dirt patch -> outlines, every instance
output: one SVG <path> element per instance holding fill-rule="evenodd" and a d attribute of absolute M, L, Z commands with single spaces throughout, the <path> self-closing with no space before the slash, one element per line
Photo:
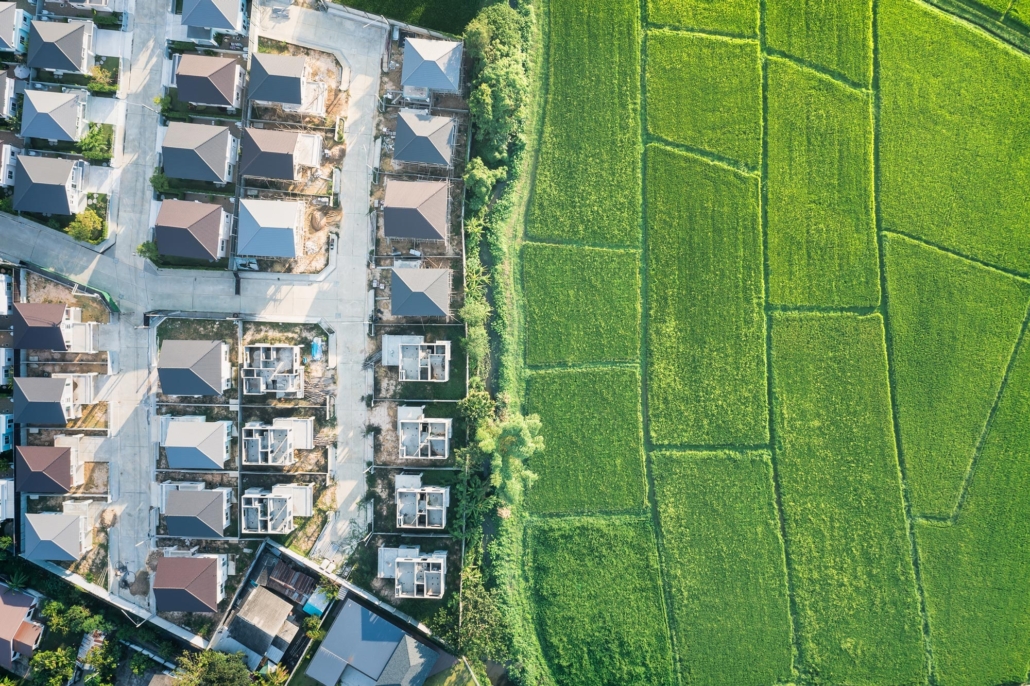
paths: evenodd
<path fill-rule="evenodd" d="M 73 489 L 73 493 L 94 494 L 103 494 L 108 492 L 109 476 L 109 463 L 103 462 L 87 462 L 83 464 L 84 470 L 84 482 L 82 486 Z"/>
<path fill-rule="evenodd" d="M 83 417 L 68 423 L 68 428 L 75 429 L 109 429 L 109 407 L 107 401 L 102 401 L 83 407 Z"/>
<path fill-rule="evenodd" d="M 108 529 L 98 526 L 93 529 L 93 547 L 88 551 L 77 561 L 69 565 L 68 570 L 81 576 L 87 581 L 106 588 L 108 579 L 108 552 L 109 538 Z"/>
<path fill-rule="evenodd" d="M 133 581 L 129 588 L 129 592 L 133 595 L 139 597 L 144 597 L 148 596 L 150 589 L 150 582 L 149 584 L 150 573 L 145 569 L 144 569 L 137 572 Z"/>
<path fill-rule="evenodd" d="M 82 320 L 103 323 L 110 323 L 110 314 L 106 307 L 99 298 L 80 293 L 75 293 L 72 288 L 46 278 L 38 274 L 26 270 L 26 286 L 28 302 L 39 303 L 63 303 L 71 307 L 80 307 L 82 311 Z"/>

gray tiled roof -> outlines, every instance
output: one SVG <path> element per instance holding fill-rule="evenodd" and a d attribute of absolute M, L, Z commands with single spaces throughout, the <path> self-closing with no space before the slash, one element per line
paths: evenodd
<path fill-rule="evenodd" d="M 40 350 L 65 351 L 67 347 L 61 327 L 67 305 L 56 303 L 14 303 L 13 322 L 13 348 L 20 350 Z"/>
<path fill-rule="evenodd" d="M 164 512 L 166 526 L 169 535 L 190 538 L 198 537 L 203 538 L 221 537 L 224 531 L 223 502 L 223 492 L 214 490 L 191 491 L 177 490 L 167 493 Z"/>
<path fill-rule="evenodd" d="M 401 181 L 394 179 L 387 179 L 384 203 L 384 232 L 387 237 L 435 240 L 446 240 L 448 231 L 448 183 L 444 181 Z"/>
<path fill-rule="evenodd" d="M 376 686 L 422 686 L 439 657 L 439 653 L 425 644 L 406 634 L 401 640 L 382 673 L 376 682 Z"/>
<path fill-rule="evenodd" d="M 299 135 L 299 131 L 288 131 L 246 128 L 243 132 L 240 171 L 241 175 L 275 179 L 293 180 L 295 171 L 294 164 L 294 154 Z"/>
<path fill-rule="evenodd" d="M 220 422 L 177 421 L 173 418 L 168 425 L 164 446 L 170 469 L 223 469 L 226 455 L 225 443 L 226 435 L 226 426 Z"/>
<path fill-rule="evenodd" d="M 19 211 L 38 212 L 54 214 L 72 214 L 72 209 L 69 203 L 67 186 L 75 165 L 74 160 L 24 155 L 18 155 L 13 204 L 14 209 Z"/>
<path fill-rule="evenodd" d="M 237 254 L 243 256 L 281 258 L 296 258 L 296 224 L 300 202 L 268 200 L 245 199 L 240 202 L 239 210 Z"/>
<path fill-rule="evenodd" d="M 9 42 L 14 34 L 15 24 L 15 19 L 17 12 L 17 6 L 15 2 L 0 2 L 0 50 L 7 51 L 14 51 L 19 47 Z"/>
<path fill-rule="evenodd" d="M 241 13 L 240 0 L 183 0 L 182 25 L 228 30 L 234 30 Z"/>
<path fill-rule="evenodd" d="M 155 224 L 155 237 L 159 254 L 169 256 L 208 260 L 217 260 L 220 238 L 223 222 L 223 210 L 220 205 L 169 199 L 162 202 Z"/>
<path fill-rule="evenodd" d="M 222 341 L 200 341 L 166 340 L 161 345 L 158 362 L 158 369 L 161 391 L 164 395 L 200 396 L 207 395 L 220 395 L 222 391 Z"/>
<path fill-rule="evenodd" d="M 51 426 L 65 426 L 67 422 L 64 415 L 62 401 L 66 379 L 49 377 L 16 377 L 14 381 L 14 411 L 13 416 L 14 422 L 26 425 Z"/>
<path fill-rule="evenodd" d="M 211 557 L 163 557 L 158 560 L 153 582 L 153 589 L 158 612 L 216 612 L 218 608 L 217 594 L 218 590 L 217 571 L 218 559 Z"/>
<path fill-rule="evenodd" d="M 21 136 L 62 141 L 79 141 L 79 109 L 82 96 L 79 91 L 63 93 L 26 89 L 22 115 Z"/>
<path fill-rule="evenodd" d="M 446 269 L 417 269 L 403 268 L 392 270 L 391 293 L 391 314 L 395 316 L 449 316 L 449 308 L 451 271 Z"/>
<path fill-rule="evenodd" d="M 395 161 L 441 165 L 450 165 L 457 123 L 452 117 L 432 116 L 427 113 L 410 110 L 401 110 L 397 119 L 395 144 L 393 156 Z"/>
<path fill-rule="evenodd" d="M 176 72 L 176 84 L 179 100 L 191 103 L 227 107 L 233 107 L 236 89 L 237 63 L 235 59 L 191 54 L 182 54 Z"/>
<path fill-rule="evenodd" d="M 229 632 L 234 639 L 259 655 L 264 655 L 271 645 L 273 640 L 290 614 L 293 607 L 287 602 L 262 586 L 258 586 L 249 593 L 238 613 L 230 625 Z"/>
<path fill-rule="evenodd" d="M 252 100 L 297 105 L 302 104 L 303 75 L 305 66 L 305 57 L 298 56 L 257 53 L 252 56 L 250 75 L 249 96 Z"/>
<path fill-rule="evenodd" d="M 405 633 L 399 627 L 348 598 L 305 671 L 307 676 L 327 686 L 336 686 L 344 670 L 348 665 L 373 680 L 379 679 Z"/>
<path fill-rule="evenodd" d="M 24 547 L 24 555 L 27 559 L 57 561 L 74 561 L 79 559 L 80 553 L 79 530 L 80 515 L 49 513 L 25 514 Z"/>
<path fill-rule="evenodd" d="M 28 62 L 29 67 L 82 73 L 82 52 L 85 45 L 87 27 L 92 25 L 91 22 L 74 20 L 66 22 L 32 20 L 30 26 Z"/>
<path fill-rule="evenodd" d="M 179 122 L 170 122 L 162 147 L 162 159 L 165 176 L 174 178 L 223 183 L 231 133 L 227 127 Z"/>
<path fill-rule="evenodd" d="M 457 92 L 460 88 L 461 78 L 462 46 L 461 42 L 412 38 L 405 39 L 401 83 L 406 87 L 427 88 L 432 91 L 445 92 Z"/>

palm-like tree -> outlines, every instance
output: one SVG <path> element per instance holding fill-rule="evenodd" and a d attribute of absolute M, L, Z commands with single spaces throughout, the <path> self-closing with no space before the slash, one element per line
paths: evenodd
<path fill-rule="evenodd" d="M 21 569 L 17 569 L 8 574 L 8 587 L 14 591 L 21 591 L 28 587 L 30 579 L 27 573 Z"/>

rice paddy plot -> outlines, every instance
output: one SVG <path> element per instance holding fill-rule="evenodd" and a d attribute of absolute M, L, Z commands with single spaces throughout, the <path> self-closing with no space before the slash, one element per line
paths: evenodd
<path fill-rule="evenodd" d="M 597 368 L 539 372 L 529 374 L 527 393 L 527 410 L 540 416 L 547 449 L 533 457 L 529 468 L 539 477 L 529 492 L 529 508 L 534 513 L 591 512 L 644 510 L 645 494 L 643 433 L 640 406 L 640 374 L 636 368 Z"/>
<path fill-rule="evenodd" d="M 769 0 L 766 4 L 766 40 L 770 47 L 811 63 L 862 86 L 868 86 L 872 77 L 873 41 L 872 20 L 872 0 Z"/>
<path fill-rule="evenodd" d="M 669 25 L 682 28 L 725 33 L 747 37 L 757 37 L 759 20 L 759 0 L 725 0 L 718 2 L 707 0 L 648 0 L 648 18 L 651 23 L 662 25 Z"/>
<path fill-rule="evenodd" d="M 879 39 L 881 102 L 881 200 L 883 227 L 912 235 L 987 262 L 1023 272 L 1030 272 L 1030 231 L 1026 231 L 1030 207 L 1030 194 L 1016 189 L 1030 189 L 1030 116 L 1030 58 L 963 22 L 914 0 L 881 0 L 879 12 Z"/>
<path fill-rule="evenodd" d="M 673 142 L 711 153 L 751 168 L 757 168 L 761 155 L 762 119 L 762 82 L 759 47 L 757 41 L 732 39 L 664 30 L 653 30 L 648 33 L 646 74 L 648 95 L 647 124 L 649 132 Z"/>
<path fill-rule="evenodd" d="M 544 655 L 558 686 L 624 686 L 628 684 L 662 686 L 674 684 L 671 647 L 660 582 L 654 533 L 648 520 L 631 518 L 565 518 L 532 521 L 528 528 L 530 560 L 528 566 L 535 619 Z"/>
<path fill-rule="evenodd" d="M 766 329 L 763 307 L 763 264 L 757 179 L 660 145 L 648 146 L 648 257 L 649 297 L 647 346 L 648 401 L 651 438 L 657 444 L 754 445 L 768 441 L 768 416 L 765 350 Z"/>
<path fill-rule="evenodd" d="M 926 667 L 914 573 L 904 511 L 888 390 L 887 360 L 881 316 L 774 314 L 771 334 L 776 448 L 774 455 L 778 468 L 801 659 L 800 671 L 818 675 L 822 683 L 924 684 Z"/>
<path fill-rule="evenodd" d="M 640 335 L 640 255 L 638 251 L 605 249 L 529 243 L 523 248 L 523 286 L 526 305 L 527 346 L 526 359 L 529 365 L 581 363 L 605 361 L 628 361 L 638 359 Z"/>
<path fill-rule="evenodd" d="M 922 515 L 950 516 L 1015 346 L 1030 299 L 1030 284 L 896 235 L 887 234 L 885 250 L 889 316 L 901 438 L 913 511 Z"/>
<path fill-rule="evenodd" d="M 783 59 L 768 59 L 768 243 L 770 270 L 770 300 L 777 304 L 829 306 L 875 306 L 880 299 L 879 266 L 875 228 L 873 192 L 872 112 L 869 97 Z"/>
<path fill-rule="evenodd" d="M 652 454 L 661 539 L 663 569 L 671 597 L 671 610 L 682 672 L 686 682 L 697 686 L 726 684 L 762 686 L 791 681 L 791 632 L 783 548 L 774 502 L 772 473 L 768 452 L 656 452 Z"/>
<path fill-rule="evenodd" d="M 640 110 L 640 4 L 638 0 L 554 0 L 549 3 L 549 68 L 542 136 L 527 229 L 533 238 L 583 242 L 597 245 L 638 246 L 640 241 L 641 159 Z"/>
<path fill-rule="evenodd" d="M 1030 414 L 1030 347 L 1024 342 L 1017 356 L 969 488 L 968 496 L 953 526 L 927 522 L 917 523 L 916 531 L 921 557 L 921 572 L 931 631 L 937 682 L 942 686 L 978 686 L 982 684 L 1017 684 L 1025 681 L 1030 653 L 1030 519 L 1030 450 L 1030 427 L 1026 419 Z"/>

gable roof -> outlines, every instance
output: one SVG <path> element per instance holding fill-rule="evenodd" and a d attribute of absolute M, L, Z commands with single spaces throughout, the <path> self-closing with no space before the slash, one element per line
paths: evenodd
<path fill-rule="evenodd" d="M 42 350 L 65 351 L 67 347 L 61 328 L 67 305 L 56 303 L 15 303 L 13 317 L 13 348 L 20 350 Z"/>
<path fill-rule="evenodd" d="M 411 110 L 401 110 L 397 119 L 395 144 L 393 158 L 398 161 L 439 165 L 450 165 L 456 130 L 456 120 L 450 117 L 434 116 L 427 113 Z"/>
<path fill-rule="evenodd" d="M 252 56 L 250 72 L 249 96 L 252 100 L 297 105 L 301 105 L 303 101 L 302 93 L 305 56 L 279 55 L 264 53 L 257 53 Z"/>
<path fill-rule="evenodd" d="M 11 43 L 11 39 L 14 33 L 15 25 L 15 19 L 17 11 L 17 6 L 15 2 L 0 2 L 0 50 L 7 51 L 16 51 L 19 46 Z M 16 36 L 14 41 L 18 42 Z"/>
<path fill-rule="evenodd" d="M 437 240 L 446 240 L 448 232 L 448 183 L 444 181 L 403 181 L 388 178 L 386 185 L 384 204 L 384 233 L 388 237 Z"/>
<path fill-rule="evenodd" d="M 168 535 L 188 538 L 201 537 L 222 537 L 224 532 L 223 491 L 212 490 L 192 491 L 176 490 L 168 493 L 166 497 L 164 512 Z"/>
<path fill-rule="evenodd" d="M 446 269 L 425 269 L 393 268 L 391 287 L 391 313 L 395 316 L 449 316 L 451 271 Z"/>
<path fill-rule="evenodd" d="M 212 261 L 218 259 L 219 245 L 223 222 L 223 209 L 220 205 L 169 199 L 162 202 L 155 224 L 155 237 L 159 254 L 169 256 L 208 260 Z"/>
<path fill-rule="evenodd" d="M 227 127 L 179 122 L 170 122 L 162 147 L 162 160 L 165 175 L 170 177 L 219 183 L 225 182 L 224 175 L 228 158 L 230 132 Z"/>
<path fill-rule="evenodd" d="M 53 140 L 74 141 L 79 140 L 79 107 L 81 100 L 80 92 L 76 91 L 64 93 L 26 89 L 22 115 L 21 136 Z"/>
<path fill-rule="evenodd" d="M 69 202 L 67 186 L 76 162 L 70 159 L 33 156 L 19 154 L 17 158 L 17 166 L 13 204 L 14 209 L 19 211 L 40 212 L 55 214 L 72 214 Z"/>
<path fill-rule="evenodd" d="M 379 678 L 405 634 L 400 628 L 355 602 L 352 598 L 348 598 L 305 671 L 306 675 L 326 686 L 336 686 L 344 670 L 348 665 L 373 680 Z"/>
<path fill-rule="evenodd" d="M 153 582 L 153 588 L 157 612 L 218 612 L 218 600 L 217 559 L 213 557 L 163 557 L 158 560 Z"/>
<path fill-rule="evenodd" d="M 259 655 L 265 655 L 293 608 L 290 604 L 262 586 L 257 586 L 250 592 L 229 628 L 229 632 L 234 639 Z"/>
<path fill-rule="evenodd" d="M 290 201 L 242 199 L 239 206 L 237 254 L 244 256 L 286 258 L 297 257 L 296 243 L 297 218 L 301 202 Z"/>
<path fill-rule="evenodd" d="M 85 46 L 87 26 L 92 26 L 92 22 L 77 20 L 64 22 L 32 20 L 30 26 L 28 57 L 28 67 L 81 73 L 82 61 L 82 51 Z"/>
<path fill-rule="evenodd" d="M 179 100 L 191 103 L 229 107 L 233 107 L 236 89 L 237 63 L 234 59 L 229 58 L 190 54 L 181 54 L 176 71 L 176 84 Z"/>
<path fill-rule="evenodd" d="M 67 447 L 45 446 L 19 446 L 15 448 L 16 491 L 31 493 L 68 493 L 72 487 L 71 464 L 71 449 Z"/>
<path fill-rule="evenodd" d="M 163 445 L 171 469 L 223 469 L 226 457 L 226 425 L 221 422 L 208 422 L 184 421 L 173 418 L 169 421 Z"/>
<path fill-rule="evenodd" d="M 401 640 L 377 681 L 375 686 L 422 686 L 439 657 L 439 653 L 425 644 L 417 640 L 408 633 Z"/>
<path fill-rule="evenodd" d="M 241 14 L 240 4 L 238 0 L 184 0 L 181 25 L 230 30 L 235 30 Z"/>
<path fill-rule="evenodd" d="M 25 619 L 35 601 L 33 597 L 27 594 L 11 590 L 6 586 L 0 584 L 0 666 L 9 671 L 12 670 L 12 654 L 14 650 L 13 645 Z"/>
<path fill-rule="evenodd" d="M 63 411 L 62 400 L 66 379 L 49 377 L 16 377 L 14 381 L 13 401 L 14 405 L 13 422 L 28 425 L 40 425 L 65 426 L 67 422 Z"/>
<path fill-rule="evenodd" d="M 58 561 L 74 561 L 80 558 L 79 532 L 81 515 L 52 513 L 24 514 L 25 527 L 23 532 L 24 546 L 24 555 L 27 559 Z"/>
<path fill-rule="evenodd" d="M 461 42 L 413 38 L 409 37 L 405 41 L 401 81 L 402 87 L 428 88 L 429 90 L 443 92 L 459 92 L 461 79 L 462 47 Z"/>
<path fill-rule="evenodd" d="M 161 392 L 165 395 L 220 395 L 222 391 L 222 341 L 212 341 L 166 340 L 162 343 L 159 354 L 158 369 Z"/>
<path fill-rule="evenodd" d="M 245 176 L 290 180 L 295 179 L 294 155 L 299 135 L 299 131 L 272 130 L 247 128 L 243 130 L 242 144 L 242 156 L 240 166 L 240 173 Z"/>

